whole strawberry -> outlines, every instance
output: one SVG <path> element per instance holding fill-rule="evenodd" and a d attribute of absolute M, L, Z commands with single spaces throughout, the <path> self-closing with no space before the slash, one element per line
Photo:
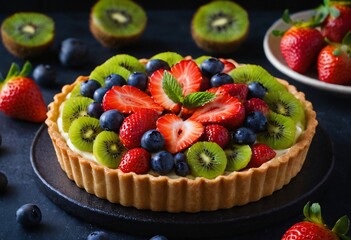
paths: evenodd
<path fill-rule="evenodd" d="M 252 153 L 250 161 L 247 166 L 247 168 L 255 168 L 259 167 L 264 163 L 270 160 L 276 156 L 276 152 L 271 148 L 267 145 L 262 143 L 257 143 L 251 146 Z"/>
<path fill-rule="evenodd" d="M 314 27 L 316 23 L 312 21 L 307 22 L 294 22 L 289 16 L 286 10 L 283 15 L 283 20 L 293 26 L 285 32 L 279 34 L 283 34 L 280 43 L 280 51 L 288 66 L 293 70 L 300 73 L 305 73 L 312 67 L 315 62 L 317 58 L 318 54 L 325 44 L 324 38 L 320 32 Z M 275 31 L 274 34 L 277 35 L 279 31 Z"/>
<path fill-rule="evenodd" d="M 351 76 L 350 72 L 351 66 L 351 30 L 343 40 L 342 44 L 332 43 L 323 48 L 319 54 L 317 64 L 318 76 L 321 81 L 329 83 L 345 85 L 351 85 Z"/>
<path fill-rule="evenodd" d="M 321 206 L 317 203 L 313 203 L 311 206 L 308 202 L 304 207 L 303 212 L 305 217 L 304 221 L 296 223 L 286 231 L 282 237 L 282 240 L 288 240 L 292 239 L 297 240 L 304 240 L 308 239 L 313 240 L 335 240 L 342 239 L 344 240 L 349 239 L 346 235 L 348 231 L 349 227 L 349 219 L 346 215 L 339 219 L 331 231 L 328 227 L 323 221 L 321 213 Z"/>
<path fill-rule="evenodd" d="M 200 138 L 204 141 L 216 142 L 217 144 L 223 148 L 228 144 L 230 140 L 230 136 L 229 132 L 226 128 L 221 125 L 217 124 L 210 124 L 205 127 L 203 136 Z"/>
<path fill-rule="evenodd" d="M 21 70 L 18 65 L 14 63 L 12 64 L 8 73 L 5 79 L 0 78 L 0 110 L 6 115 L 10 117 L 27 121 L 40 123 L 46 119 L 46 115 L 47 109 L 41 93 L 39 88 L 36 84 L 31 78 L 27 77 L 31 71 L 31 64 L 28 62 L 26 62 Z"/>
<path fill-rule="evenodd" d="M 150 160 L 151 156 L 149 152 L 142 148 L 135 148 L 128 150 L 122 157 L 122 158 L 118 168 L 125 173 L 132 172 L 134 172 L 138 174 L 143 174 L 147 173 L 150 169 Z"/>

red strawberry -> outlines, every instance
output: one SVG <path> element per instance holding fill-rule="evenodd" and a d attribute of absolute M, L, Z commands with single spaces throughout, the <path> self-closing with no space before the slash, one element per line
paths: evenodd
<path fill-rule="evenodd" d="M 350 54 L 351 50 L 351 31 L 345 38 L 342 45 L 329 45 L 323 48 L 319 54 L 317 64 L 318 76 L 321 81 L 329 83 L 347 85 L 351 85 L 351 76 L 350 72 L 351 66 L 351 58 Z M 349 43 L 346 42 L 349 41 Z"/>
<path fill-rule="evenodd" d="M 281 239 L 284 240 L 288 240 L 292 239 L 297 240 L 304 240 L 308 239 L 313 240 L 328 240 L 349 239 L 346 235 L 348 231 L 349 224 L 349 219 L 346 215 L 340 218 L 336 223 L 332 230 L 328 228 L 328 226 L 324 224 L 321 213 L 321 206 L 317 203 L 313 203 L 311 206 L 308 202 L 304 207 L 303 211 L 305 218 L 305 220 L 295 224 L 287 230 L 284 234 Z"/>
<path fill-rule="evenodd" d="M 205 127 L 204 133 L 202 137 L 201 136 L 201 140 L 206 141 L 215 142 L 224 149 L 226 145 L 227 145 L 230 139 L 230 135 L 228 130 L 224 127 L 222 125 L 216 124 L 210 124 Z"/>
<path fill-rule="evenodd" d="M 196 109 L 193 114 L 189 119 L 195 121 L 200 122 L 206 125 L 211 124 L 220 124 L 225 126 L 229 128 L 229 129 L 233 129 L 239 126 L 243 123 L 245 117 L 245 113 L 244 106 L 238 98 L 233 97 L 228 94 L 221 95 L 217 95 L 215 99 L 203 106 Z"/>
<path fill-rule="evenodd" d="M 248 100 L 244 103 L 244 105 L 246 114 L 248 114 L 254 111 L 261 111 L 266 117 L 269 111 L 269 107 L 266 102 L 259 98 L 252 98 Z"/>
<path fill-rule="evenodd" d="M 217 95 L 220 94 L 228 93 L 228 94 L 241 100 L 245 100 L 247 97 L 248 92 L 248 88 L 246 84 L 240 83 L 235 83 L 233 84 L 225 84 L 218 87 L 209 89 L 208 91 L 213 93 Z"/>
<path fill-rule="evenodd" d="M 319 52 L 325 44 L 324 39 L 320 32 L 317 29 L 309 27 L 300 27 L 294 26 L 287 30 L 281 39 L 280 44 L 280 49 L 283 56 L 288 66 L 293 70 L 300 73 L 304 73 L 312 67 L 316 60 Z"/>
<path fill-rule="evenodd" d="M 153 110 L 149 109 L 142 109 L 126 117 L 123 121 L 120 128 L 119 132 L 119 136 L 122 143 L 126 148 L 135 148 L 140 146 L 140 142 L 143 134 L 147 131 L 156 128 L 156 122 L 159 116 L 157 112 Z"/>
<path fill-rule="evenodd" d="M 0 111 L 9 116 L 13 118 L 19 119 L 27 121 L 39 123 L 45 121 L 47 109 L 40 89 L 32 79 L 27 77 L 31 70 L 31 64 L 27 61 L 24 65 L 22 70 L 19 69 L 18 65 L 12 64 L 7 76 L 5 79 L 0 79 Z"/>
<path fill-rule="evenodd" d="M 204 128 L 202 124 L 191 120 L 183 120 L 175 114 L 166 114 L 158 119 L 156 124 L 157 126 L 157 130 L 164 136 L 165 140 L 165 148 L 171 153 L 176 153 L 181 151 L 187 148 L 198 140 L 204 132 Z"/>
<path fill-rule="evenodd" d="M 325 6 L 329 11 L 328 15 L 322 24 L 321 28 L 321 32 L 323 36 L 327 38 L 331 41 L 334 42 L 338 42 L 340 43 L 344 37 L 347 33 L 347 32 L 351 31 L 351 7 L 349 6 L 345 6 L 341 5 L 336 2 L 332 2 L 334 3 L 329 6 Z"/>
<path fill-rule="evenodd" d="M 173 66 L 169 72 L 177 81 L 180 85 L 182 89 L 182 95 L 185 96 L 192 93 L 200 91 L 200 87 L 202 82 L 202 75 L 199 67 L 194 61 L 190 60 L 182 60 Z M 159 104 L 164 108 L 173 112 L 174 113 L 178 113 L 180 109 L 181 105 L 173 101 L 166 93 L 163 88 L 163 78 L 166 71 L 164 70 L 158 70 L 151 75 L 148 87 L 150 93 L 155 102 Z"/>
<path fill-rule="evenodd" d="M 219 58 L 219 59 L 224 65 L 224 70 L 223 68 L 222 72 L 227 73 L 228 73 L 235 68 L 236 68 L 235 64 L 231 61 L 223 58 Z"/>
<path fill-rule="evenodd" d="M 270 160 L 276 156 L 276 152 L 271 148 L 268 145 L 260 143 L 257 143 L 251 146 L 252 153 L 250 161 L 248 165 L 247 164 L 247 168 L 255 168 L 259 167 L 264 163 Z"/>
<path fill-rule="evenodd" d="M 163 112 L 163 108 L 152 100 L 152 98 L 144 92 L 133 86 L 125 85 L 121 87 L 119 86 L 114 86 L 106 93 L 102 104 L 105 111 L 112 109 L 116 109 L 125 114 L 130 114 L 142 109 L 152 109 L 160 114 Z"/>
<path fill-rule="evenodd" d="M 118 168 L 125 173 L 132 172 L 134 172 L 138 174 L 147 174 L 150 169 L 150 160 L 151 156 L 150 153 L 143 148 L 134 148 L 129 150 L 122 156 L 121 161 Z"/>

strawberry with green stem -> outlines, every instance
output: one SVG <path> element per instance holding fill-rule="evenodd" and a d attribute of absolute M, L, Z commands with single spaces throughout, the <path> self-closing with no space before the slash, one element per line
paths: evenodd
<path fill-rule="evenodd" d="M 5 79 L 0 76 L 0 111 L 6 115 L 10 117 L 27 121 L 40 123 L 46 119 L 46 115 L 47 109 L 40 89 L 34 81 L 34 80 L 28 77 L 31 71 L 31 65 L 28 61 L 23 65 L 22 69 L 15 63 L 12 64 L 8 73 Z"/>
<path fill-rule="evenodd" d="M 329 83 L 345 85 L 351 85 L 351 30 L 344 38 L 341 44 L 339 43 L 334 43 L 327 40 L 330 43 L 320 51 L 318 58 L 317 63 L 318 76 L 321 81 Z"/>
<path fill-rule="evenodd" d="M 288 10 L 285 10 L 283 14 L 282 19 L 287 23 L 293 25 L 286 31 L 273 30 L 273 34 L 276 36 L 282 36 L 280 43 L 280 50 L 288 66 L 293 70 L 300 73 L 304 73 L 308 71 L 316 61 L 319 51 L 324 47 L 325 43 L 324 39 L 321 33 L 315 27 L 320 24 L 320 19 L 313 17 L 308 21 L 295 21 L 290 18 Z"/>
<path fill-rule="evenodd" d="M 321 206 L 317 203 L 312 204 L 308 203 L 304 206 L 303 213 L 306 219 L 295 224 L 286 231 L 282 237 L 282 240 L 287 240 L 291 239 L 300 240 L 304 240 L 308 239 L 315 240 L 339 240 L 337 239 L 346 240 L 351 239 L 345 235 L 348 233 L 350 223 L 349 219 L 346 215 L 340 218 L 331 230 L 324 222 L 321 213 Z"/>

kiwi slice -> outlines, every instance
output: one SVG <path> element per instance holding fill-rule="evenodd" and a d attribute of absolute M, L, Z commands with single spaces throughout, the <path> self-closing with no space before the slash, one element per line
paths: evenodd
<path fill-rule="evenodd" d="M 93 35 L 103 46 L 111 48 L 116 48 L 121 46 L 128 45 L 138 40 L 144 32 L 147 22 L 147 17 L 143 8 L 136 3 L 130 0 L 99 0 L 93 7 L 90 14 L 90 29 Z"/>
<path fill-rule="evenodd" d="M 72 90 L 70 96 L 70 98 L 75 97 L 82 96 L 80 92 L 80 84 L 77 84 Z"/>
<path fill-rule="evenodd" d="M 268 127 L 267 131 L 262 132 L 257 134 L 257 138 L 258 142 L 264 143 L 276 150 L 285 149 L 290 147 L 295 143 L 296 127 L 295 122 L 290 118 L 280 114 L 270 111 L 267 117 Z"/>
<path fill-rule="evenodd" d="M 229 75 L 233 78 L 235 83 L 243 83 L 247 84 L 253 82 L 259 82 L 267 89 L 267 93 L 279 91 L 287 91 L 287 89 L 273 76 L 260 66 L 251 64 L 244 64 L 246 65 L 241 65 L 229 72 Z"/>
<path fill-rule="evenodd" d="M 76 96 L 78 97 L 72 97 L 66 100 L 63 107 L 62 112 L 62 127 L 64 132 L 68 132 L 71 125 L 74 120 L 82 116 L 88 116 L 87 112 L 87 108 L 89 104 L 93 102 L 93 99 L 81 96 Z"/>
<path fill-rule="evenodd" d="M 78 149 L 82 151 L 91 152 L 93 152 L 93 147 L 94 141 L 96 137 L 102 130 L 98 119 L 92 117 L 82 116 L 84 117 L 80 117 L 73 121 L 69 129 L 69 137 L 73 145 Z"/>
<path fill-rule="evenodd" d="M 22 58 L 33 58 L 38 57 L 51 47 L 54 41 L 55 29 L 55 25 L 53 19 L 46 15 L 41 13 L 31 12 L 19 12 L 21 13 L 16 13 L 10 16 L 4 20 L 1 26 L 1 34 L 4 45 L 9 52 L 15 56 Z"/>
<path fill-rule="evenodd" d="M 249 145 L 243 145 L 233 144 L 230 149 L 226 149 L 225 152 L 227 158 L 227 162 L 226 171 L 238 171 L 246 167 L 250 161 L 252 153 L 251 148 Z"/>
<path fill-rule="evenodd" d="M 93 146 L 93 153 L 96 158 L 98 162 L 107 167 L 112 168 L 116 168 L 118 167 L 121 160 L 122 155 L 126 152 L 126 149 L 120 141 L 119 136 L 117 133 L 110 131 L 103 131 L 99 133 L 95 139 Z"/>
<path fill-rule="evenodd" d="M 199 47 L 209 52 L 224 53 L 232 52 L 240 46 L 242 42 L 246 40 L 249 32 L 249 19 L 247 11 L 235 2 L 229 1 L 213 1 L 200 7 L 194 14 L 191 24 L 191 31 L 192 37 L 197 45 Z"/>
<path fill-rule="evenodd" d="M 160 59 L 168 63 L 169 66 L 171 67 L 175 64 L 184 59 L 181 55 L 175 52 L 161 52 L 151 57 L 151 59 Z"/>
<path fill-rule="evenodd" d="M 292 94 L 286 91 L 283 92 L 279 91 L 280 92 L 275 92 L 268 94 L 266 94 L 264 99 L 265 101 L 273 112 L 289 117 L 293 119 L 295 123 L 301 125 L 304 130 L 305 122 L 305 112 L 302 103 Z"/>
<path fill-rule="evenodd" d="M 106 77 L 111 74 L 117 74 L 121 75 L 124 79 L 128 79 L 129 76 L 131 72 L 145 72 L 145 66 L 136 58 L 130 55 L 126 54 L 119 54 L 112 57 L 107 60 L 102 64 L 96 67 L 90 74 L 89 78 L 92 79 L 97 80 L 103 86 L 104 86 Z"/>
<path fill-rule="evenodd" d="M 192 175 L 200 177 L 204 177 L 210 179 L 214 178 L 224 173 L 227 164 L 227 160 L 226 155 L 224 151 L 217 143 L 211 142 L 197 142 L 188 149 L 186 154 L 188 163 L 191 170 Z"/>

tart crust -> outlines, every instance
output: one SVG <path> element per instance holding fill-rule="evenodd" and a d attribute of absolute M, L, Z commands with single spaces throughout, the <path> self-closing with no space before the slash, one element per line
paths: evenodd
<path fill-rule="evenodd" d="M 305 99 L 305 95 L 287 82 L 279 79 L 282 84 L 301 101 L 305 108 L 306 116 L 306 128 L 288 152 L 265 163 L 259 167 L 218 176 L 214 179 L 208 179 L 197 177 L 192 179 L 183 177 L 175 178 L 170 178 L 166 176 L 156 176 L 149 174 L 124 173 L 118 169 L 110 169 L 100 165 L 96 162 L 86 159 L 78 153 L 71 150 L 66 143 L 66 141 L 59 131 L 57 121 L 60 113 L 59 108 L 75 85 L 87 79 L 87 77 L 80 76 L 73 84 L 64 86 L 61 93 L 54 96 L 54 101 L 49 104 L 48 116 L 46 123 L 60 166 L 70 179 L 74 181 L 77 186 L 98 197 L 128 207 L 134 207 L 138 209 L 146 209 L 154 211 L 181 212 L 188 212 L 211 211 L 229 208 L 242 205 L 259 200 L 264 197 L 272 194 L 290 182 L 299 172 L 303 165 L 318 123 L 311 103 Z"/>

